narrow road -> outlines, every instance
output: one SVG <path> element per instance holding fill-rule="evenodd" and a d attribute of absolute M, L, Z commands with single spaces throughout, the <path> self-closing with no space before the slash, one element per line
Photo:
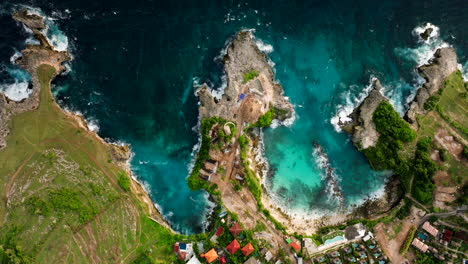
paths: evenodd
<path fill-rule="evenodd" d="M 449 212 L 439 213 L 429 213 L 424 216 L 420 221 L 418 224 L 418 228 L 420 226 L 431 217 L 433 216 L 440 217 L 445 217 L 459 215 L 459 214 L 462 215 L 463 213 L 468 211 L 468 210 L 464 209 L 457 209 L 457 210 Z M 466 229 L 461 227 L 449 224 L 444 223 L 446 222 L 440 221 L 443 224 L 450 227 L 460 229 L 464 231 L 468 232 Z"/>

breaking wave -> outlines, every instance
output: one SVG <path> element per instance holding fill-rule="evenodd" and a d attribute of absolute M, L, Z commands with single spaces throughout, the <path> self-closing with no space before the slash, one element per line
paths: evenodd
<path fill-rule="evenodd" d="M 415 48 L 397 48 L 394 50 L 396 54 L 404 59 L 409 60 L 416 62 L 417 66 L 421 66 L 425 64 L 429 63 L 434 54 L 437 49 L 445 47 L 450 47 L 450 45 L 443 40 L 440 36 L 440 28 L 430 23 L 427 23 L 421 26 L 417 26 L 412 32 L 413 36 L 417 37 L 417 40 L 420 45 Z M 427 30 L 432 30 L 427 39 L 423 39 L 421 34 Z"/>
<path fill-rule="evenodd" d="M 326 193 L 328 193 L 330 199 L 333 199 L 337 201 L 342 205 L 344 201 L 343 197 L 339 183 L 340 179 L 335 170 L 331 165 L 328 156 L 325 152 L 321 146 L 314 142 L 314 148 L 312 154 L 317 167 L 322 171 L 321 175 L 324 182 L 326 182 Z"/>
<path fill-rule="evenodd" d="M 356 85 L 351 85 L 346 91 L 340 94 L 340 98 L 343 103 L 338 104 L 336 107 L 336 114 L 332 117 L 330 121 L 334 128 L 338 132 L 342 132 L 341 125 L 351 121 L 351 117 L 350 119 L 349 116 L 358 105 L 365 99 L 372 88 L 372 84 L 377 78 L 373 76 L 370 76 L 369 84 L 357 95 L 353 92 L 360 88 Z"/>
<path fill-rule="evenodd" d="M 17 68 L 13 68 L 7 67 L 7 71 L 10 76 L 15 82 L 11 83 L 0 84 L 0 91 L 5 94 L 5 96 L 14 101 L 21 101 L 27 98 L 31 95 L 33 91 L 30 86 L 30 75 L 25 71 L 21 69 Z M 15 57 L 17 53 L 14 54 L 11 60 Z"/>

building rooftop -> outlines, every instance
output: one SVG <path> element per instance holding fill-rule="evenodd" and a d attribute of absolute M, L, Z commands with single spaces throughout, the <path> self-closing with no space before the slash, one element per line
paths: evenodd
<path fill-rule="evenodd" d="M 428 249 L 428 245 L 427 245 L 418 239 L 416 237 L 411 244 L 420 250 L 421 252 L 426 253 Z"/>
<path fill-rule="evenodd" d="M 423 224 L 422 228 L 427 232 L 433 236 L 436 237 L 438 234 L 440 232 L 427 221 Z"/>

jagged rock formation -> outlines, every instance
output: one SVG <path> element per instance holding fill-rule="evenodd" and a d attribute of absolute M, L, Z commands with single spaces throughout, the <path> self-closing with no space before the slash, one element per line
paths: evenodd
<path fill-rule="evenodd" d="M 421 66 L 417 69 L 419 73 L 426 81 L 422 87 L 418 91 L 413 101 L 410 103 L 409 108 L 405 116 L 405 119 L 412 124 L 415 124 L 417 115 L 424 113 L 424 104 L 430 96 L 434 95 L 442 86 L 445 79 L 452 73 L 457 70 L 457 56 L 453 48 L 440 48 L 435 52 L 434 57 L 429 64 Z"/>
<path fill-rule="evenodd" d="M 375 125 L 373 121 L 373 114 L 376 109 L 382 101 L 387 99 L 380 92 L 382 88 L 380 81 L 377 79 L 372 80 L 372 89 L 368 95 L 362 103 L 353 111 L 349 117 L 353 120 L 343 125 L 343 129 L 352 135 L 352 139 L 354 144 L 360 149 L 365 149 L 369 147 L 374 146 L 377 142 L 379 138 L 380 134 L 376 131 Z"/>
<path fill-rule="evenodd" d="M 198 91 L 198 95 L 201 103 L 199 110 L 201 118 L 206 118 L 216 116 L 229 120 L 240 120 L 251 123 L 255 122 L 258 118 L 272 107 L 283 110 L 284 115 L 277 118 L 284 119 L 291 117 L 293 112 L 293 108 L 289 101 L 284 97 L 282 87 L 278 84 L 274 82 L 272 69 L 268 64 L 266 56 L 256 45 L 251 32 L 247 31 L 241 31 L 235 35 L 233 39 L 227 48 L 227 52 L 223 59 L 226 75 L 227 73 L 227 86 L 220 100 L 213 97 L 207 87 L 205 86 Z M 245 81 L 245 75 L 250 72 L 255 72 L 259 75 L 249 81 Z M 242 99 L 240 98 L 241 94 L 246 96 Z"/>
<path fill-rule="evenodd" d="M 39 82 L 36 71 L 39 65 L 44 64 L 48 64 L 52 66 L 56 69 L 56 74 L 59 74 L 65 70 L 65 68 L 62 64 L 71 59 L 68 53 L 64 51 L 56 51 L 49 43 L 44 35 L 41 31 L 45 26 L 43 18 L 34 14 L 29 14 L 28 10 L 24 9 L 13 14 L 13 18 L 17 21 L 22 23 L 33 32 L 35 38 L 40 41 L 40 45 L 27 45 L 25 49 L 22 52 L 22 56 L 16 60 L 16 63 L 27 71 L 32 76 L 32 94 L 27 98 L 18 103 L 7 98 L 4 94 L 0 93 L 0 150 L 6 146 L 6 142 L 5 139 L 9 132 L 8 123 L 12 116 L 23 112 L 32 110 L 37 108 L 39 104 Z"/>

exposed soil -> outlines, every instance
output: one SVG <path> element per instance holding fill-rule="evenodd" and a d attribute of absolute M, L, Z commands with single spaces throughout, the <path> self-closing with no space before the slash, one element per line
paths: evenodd
<path fill-rule="evenodd" d="M 402 220 L 393 221 L 387 224 L 381 222 L 374 227 L 375 237 L 377 241 L 382 248 L 385 253 L 389 258 L 392 263 L 396 264 L 405 263 L 408 259 L 398 253 L 408 234 L 410 227 L 417 225 L 422 218 L 425 213 L 420 209 L 413 206 L 411 209 L 411 213 L 409 216 Z M 401 229 L 398 233 L 395 232 Z"/>

